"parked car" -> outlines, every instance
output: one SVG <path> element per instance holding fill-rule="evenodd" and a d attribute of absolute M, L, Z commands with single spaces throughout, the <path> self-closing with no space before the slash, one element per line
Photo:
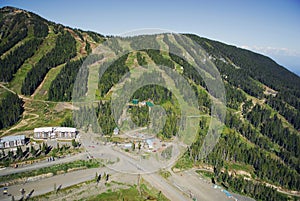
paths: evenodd
<path fill-rule="evenodd" d="M 4 195 L 8 194 L 8 188 L 6 187 L 3 188 L 3 193 Z"/>

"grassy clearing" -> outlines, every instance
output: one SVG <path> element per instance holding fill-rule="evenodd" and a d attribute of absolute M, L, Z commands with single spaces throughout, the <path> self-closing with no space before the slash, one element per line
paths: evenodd
<path fill-rule="evenodd" d="M 193 163 L 187 154 L 186 154 L 180 158 L 176 163 L 173 168 L 174 168 L 178 169 L 182 171 L 183 170 L 189 169 L 193 167 Z"/>
<path fill-rule="evenodd" d="M 196 170 L 196 174 L 197 173 L 203 176 L 208 179 L 212 179 L 210 178 L 214 177 L 214 173 L 209 171 L 200 170 Z"/>
<path fill-rule="evenodd" d="M 169 171 L 165 170 L 160 170 L 159 173 L 162 177 L 166 179 L 170 177 L 171 175 L 171 173 Z"/>
<path fill-rule="evenodd" d="M 164 35 L 157 35 L 156 40 L 160 46 L 160 50 L 163 51 L 163 56 L 169 55 L 168 54 L 169 50 L 169 46 L 163 41 Z"/>
<path fill-rule="evenodd" d="M 34 36 L 33 31 L 34 33 L 33 27 L 31 26 L 29 26 L 28 33 L 27 37 L 26 37 L 18 42 L 12 47 L 3 54 L 0 57 L 0 59 L 6 58 L 4 57 L 9 54 L 15 50 L 29 40 L 31 40 Z M 6 40 L 7 42 L 7 38 L 5 38 Z"/>
<path fill-rule="evenodd" d="M 150 188 L 143 183 L 140 186 L 140 193 L 137 186 L 136 185 L 129 187 L 131 188 L 123 189 L 119 189 L 115 191 L 113 191 L 109 189 L 105 192 L 96 196 L 92 196 L 88 198 L 84 199 L 80 199 L 82 200 L 95 201 L 108 201 L 106 200 L 115 201 L 129 200 L 136 201 L 154 200 L 161 201 L 167 201 L 168 199 L 162 194 L 156 190 L 152 188 Z"/>
<path fill-rule="evenodd" d="M 135 68 L 133 67 L 137 67 L 138 64 L 136 60 L 136 52 L 131 52 L 128 56 L 126 61 L 125 63 L 127 67 L 128 65 L 129 69 Z"/>
<path fill-rule="evenodd" d="M 36 101 L 32 100 L 30 101 L 26 101 L 25 106 L 25 110 L 26 112 L 24 114 L 23 121 L 27 122 L 27 123 L 17 127 L 16 129 L 12 129 L 10 133 L 19 132 L 28 130 L 32 130 L 37 127 L 52 126 L 57 126 L 61 124 L 67 116 L 70 116 L 72 111 L 68 109 L 64 110 L 58 112 L 55 108 L 57 104 L 57 103 L 52 102 L 48 102 Z"/>
<path fill-rule="evenodd" d="M 14 91 L 20 94 L 23 81 L 24 81 L 27 74 L 32 67 L 45 55 L 55 46 L 56 36 L 51 30 L 54 28 L 50 26 L 49 28 L 50 30 L 48 35 L 43 42 L 36 53 L 30 58 L 26 60 L 22 66 L 18 70 L 13 79 L 10 83 L 10 88 Z"/>
<path fill-rule="evenodd" d="M 88 78 L 88 84 L 87 82 L 88 88 L 87 95 L 85 99 L 86 102 L 91 102 L 95 100 L 95 95 L 98 88 L 99 76 L 99 65 L 91 65 L 93 66 L 89 66 L 88 71 L 89 69 Z"/>
<path fill-rule="evenodd" d="M 254 169 L 252 165 L 247 164 L 235 163 L 225 163 L 224 167 L 229 170 L 236 170 L 236 171 L 240 170 L 250 173 L 254 173 Z"/>
<path fill-rule="evenodd" d="M 35 93 L 34 99 L 43 100 L 47 100 L 48 98 L 48 93 L 51 84 L 54 79 L 55 81 L 56 76 L 58 75 L 65 64 L 62 64 L 58 66 L 49 70 L 49 71 L 45 77 L 42 85 L 40 89 L 39 87 Z"/>

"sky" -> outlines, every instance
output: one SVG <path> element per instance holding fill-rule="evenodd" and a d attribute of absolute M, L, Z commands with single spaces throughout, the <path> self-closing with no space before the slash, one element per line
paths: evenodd
<path fill-rule="evenodd" d="M 0 0 L 0 7 L 7 6 L 11 6 L 31 11 L 51 21 L 75 28 L 79 28 L 85 30 L 91 30 L 106 35 L 118 35 L 135 30 L 149 28 L 168 30 L 178 33 L 193 33 L 197 35 L 255 51 L 263 54 L 269 56 L 277 62 L 300 76 L 300 0 L 253 0 L 249 1 L 239 0 L 186 0 L 182 1 L 176 0 L 147 0 L 133 0 L 129 1 L 121 0 L 88 0 L 84 1 L 74 0 L 53 0 L 49 1 L 37 0 Z"/>

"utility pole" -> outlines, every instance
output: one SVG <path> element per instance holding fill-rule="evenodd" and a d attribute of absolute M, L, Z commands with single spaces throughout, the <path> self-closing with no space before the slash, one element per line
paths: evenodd
<path fill-rule="evenodd" d="M 141 196 L 140 181 L 141 175 L 139 173 L 138 175 L 137 187 L 138 189 L 139 195 Z"/>

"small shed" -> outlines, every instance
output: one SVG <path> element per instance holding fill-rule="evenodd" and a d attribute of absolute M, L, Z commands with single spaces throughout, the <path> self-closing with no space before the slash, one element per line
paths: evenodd
<path fill-rule="evenodd" d="M 132 102 L 132 104 L 138 104 L 139 102 L 139 100 L 137 99 L 133 99 Z"/>
<path fill-rule="evenodd" d="M 118 135 L 119 133 L 119 128 L 117 126 L 115 129 L 114 127 L 113 133 L 114 135 Z"/>
<path fill-rule="evenodd" d="M 148 145 L 149 149 L 153 149 L 154 148 L 153 145 L 153 139 L 147 139 L 146 142 Z"/>
<path fill-rule="evenodd" d="M 146 105 L 149 107 L 153 107 L 154 105 L 152 102 L 148 101 L 147 100 Z"/>

